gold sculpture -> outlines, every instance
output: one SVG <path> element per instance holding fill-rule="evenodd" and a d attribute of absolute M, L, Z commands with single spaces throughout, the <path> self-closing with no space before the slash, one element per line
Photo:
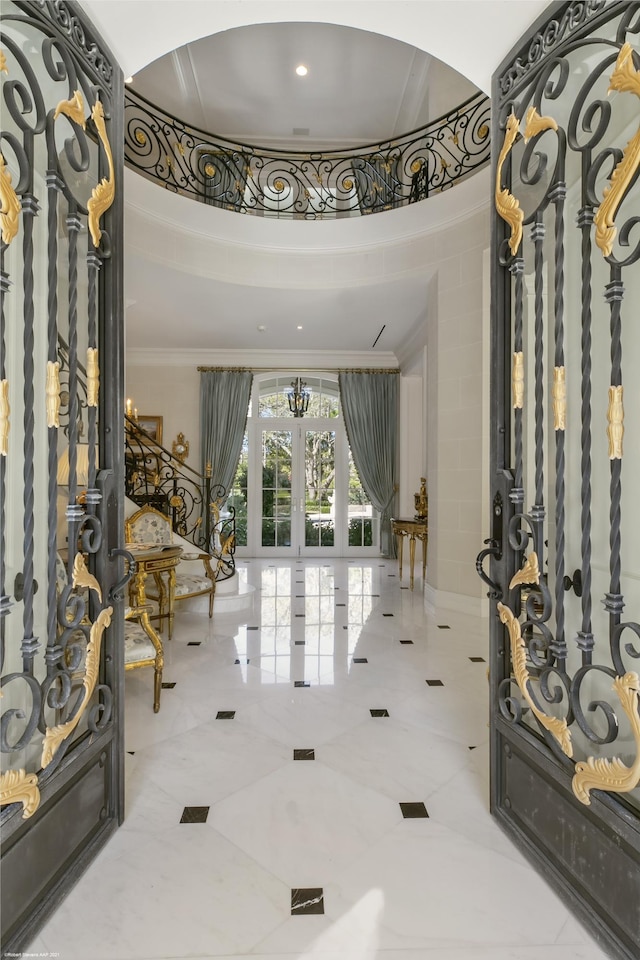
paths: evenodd
<path fill-rule="evenodd" d="M 24 769 L 8 770 L 0 776 L 0 803 L 3 805 L 21 801 L 23 805 L 23 820 L 31 817 L 37 809 L 40 803 L 40 796 L 37 774 L 29 774 Z"/>
<path fill-rule="evenodd" d="M 551 116 L 541 116 L 535 107 L 531 106 L 527 112 L 525 120 L 525 132 L 524 136 L 525 142 L 528 142 L 531 138 L 544 131 L 550 129 L 558 131 L 558 124 Z"/>
<path fill-rule="evenodd" d="M 4 157 L 0 153 L 0 200 L 1 204 L 0 217 L 2 239 L 5 244 L 9 245 L 19 231 L 19 216 L 21 209 L 21 203 L 12 184 L 12 176 L 5 163 Z"/>
<path fill-rule="evenodd" d="M 415 515 L 416 519 L 426 520 L 428 515 L 428 501 L 426 487 L 426 478 L 422 477 L 420 479 L 420 491 L 414 494 L 414 500 L 416 513 Z"/>

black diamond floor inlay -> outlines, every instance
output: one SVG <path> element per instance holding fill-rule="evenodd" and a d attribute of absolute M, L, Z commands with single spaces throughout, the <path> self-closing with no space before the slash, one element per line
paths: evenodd
<path fill-rule="evenodd" d="M 472 745 L 467 748 L 471 751 L 476 749 L 476 745 Z"/>
<path fill-rule="evenodd" d="M 360 664 L 364 663 L 368 663 L 368 659 L 366 658 L 353 658 L 353 663 L 357 663 Z"/>
<path fill-rule="evenodd" d="M 135 751 L 127 751 L 128 754 L 132 756 L 135 755 Z"/>
<path fill-rule="evenodd" d="M 485 658 L 477 656 L 468 657 L 471 662 L 486 662 Z"/>
<path fill-rule="evenodd" d="M 392 617 L 395 615 L 392 613 L 382 613 L 383 617 Z"/>
<path fill-rule="evenodd" d="M 310 682 L 306 681 L 294 681 L 294 687 L 304 687 L 306 688 L 310 687 Z"/>
<path fill-rule="evenodd" d="M 256 631 L 258 631 L 260 627 L 256 626 L 247 626 L 247 630 Z"/>
<path fill-rule="evenodd" d="M 298 613 L 294 615 L 299 618 L 304 618 L 305 616 L 305 614 L 303 613 Z"/>
<path fill-rule="evenodd" d="M 210 807 L 208 806 L 186 806 L 183 811 L 180 823 L 205 823 L 207 819 Z"/>
<path fill-rule="evenodd" d="M 235 659 L 234 664 L 235 662 L 235 665 L 245 664 L 249 664 L 250 662 L 249 658 L 244 658 L 242 659 Z"/>
<path fill-rule="evenodd" d="M 171 689 L 175 688 L 176 684 L 176 682 L 162 682 L 161 686 L 163 690 L 164 689 Z"/>
<path fill-rule="evenodd" d="M 294 641 L 295 645 L 306 645 L 306 641 Z"/>
<path fill-rule="evenodd" d="M 442 625 L 438 624 L 438 629 L 450 629 L 450 626 L 448 625 Z"/>
<path fill-rule="evenodd" d="M 343 629 L 346 630 L 350 629 L 349 628 L 348 625 L 343 625 Z"/>
<path fill-rule="evenodd" d="M 426 682 L 429 686 L 444 686 L 443 681 L 442 681 L 438 679 L 427 679 Z"/>
<path fill-rule="evenodd" d="M 403 817 L 406 818 L 428 818 L 429 815 L 423 802 L 401 802 L 400 805 Z"/>
<path fill-rule="evenodd" d="M 389 717 L 389 713 L 387 709 L 370 709 L 371 717 Z"/>
<path fill-rule="evenodd" d="M 409 587 L 405 586 L 401 586 L 401 590 L 409 590 Z"/>
<path fill-rule="evenodd" d="M 191 641 L 186 644 L 189 646 L 200 646 L 202 642 L 198 641 Z"/>
<path fill-rule="evenodd" d="M 314 749 L 293 749 L 293 760 L 315 760 L 315 753 Z"/>
<path fill-rule="evenodd" d="M 399 640 L 400 644 L 413 644 L 413 641 L 411 640 Z"/>
<path fill-rule="evenodd" d="M 324 914 L 323 888 L 297 888 L 291 890 L 291 915 L 311 915 Z"/>
<path fill-rule="evenodd" d="M 336 603 L 336 607 L 345 607 L 346 605 L 346 603 Z"/>
<path fill-rule="evenodd" d="M 216 715 L 216 719 L 221 720 L 230 720 L 235 718 L 235 711 L 218 711 Z"/>

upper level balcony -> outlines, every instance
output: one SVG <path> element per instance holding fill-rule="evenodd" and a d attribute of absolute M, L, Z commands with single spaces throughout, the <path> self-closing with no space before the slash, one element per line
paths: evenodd
<path fill-rule="evenodd" d="M 130 167 L 169 190 L 221 209 L 267 218 L 294 220 L 320 220 L 356 217 L 396 209 L 450 189 L 488 164 L 490 155 L 490 99 L 480 92 L 435 120 L 402 136 L 352 149 L 325 151 L 276 150 L 231 140 L 208 133 L 178 119 L 129 88 L 125 101 L 125 160 Z"/>

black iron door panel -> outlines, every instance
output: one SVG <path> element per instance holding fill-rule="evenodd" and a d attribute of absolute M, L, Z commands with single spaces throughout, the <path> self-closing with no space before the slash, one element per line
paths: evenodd
<path fill-rule="evenodd" d="M 495 197 L 492 293 L 492 476 L 494 523 L 489 581 L 492 587 L 492 801 L 494 813 L 617 957 L 637 957 L 640 950 L 640 625 L 640 508 L 637 479 L 640 468 L 640 183 L 640 4 L 592 2 L 558 4 L 504 63 L 494 78 L 493 123 Z"/>
<path fill-rule="evenodd" d="M 114 590 L 119 565 L 112 553 L 121 540 L 122 439 L 121 186 L 122 179 L 121 74 L 74 3 L 2 3 L 1 21 L 2 129 L 0 133 L 1 263 L 0 386 L 0 615 L 1 717 L 0 721 L 3 951 L 16 953 L 24 946 L 87 861 L 121 819 L 121 713 L 122 605 Z"/>

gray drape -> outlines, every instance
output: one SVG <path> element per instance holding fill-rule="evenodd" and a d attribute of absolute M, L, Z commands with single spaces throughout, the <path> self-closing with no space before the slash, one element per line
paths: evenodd
<path fill-rule="evenodd" d="M 212 486 L 221 485 L 228 493 L 236 472 L 242 448 L 242 444 L 246 426 L 253 376 L 252 372 L 224 371 L 202 371 L 200 386 L 200 432 L 202 468 L 203 475 L 209 462 L 212 469 Z"/>
<path fill-rule="evenodd" d="M 342 413 L 355 465 L 364 489 L 376 510 L 381 513 L 380 534 L 380 545 L 383 556 L 396 556 L 395 539 L 392 534 L 390 520 L 396 510 L 397 476 L 397 442 L 399 423 L 399 377 L 397 373 L 340 373 L 339 380 Z"/>

